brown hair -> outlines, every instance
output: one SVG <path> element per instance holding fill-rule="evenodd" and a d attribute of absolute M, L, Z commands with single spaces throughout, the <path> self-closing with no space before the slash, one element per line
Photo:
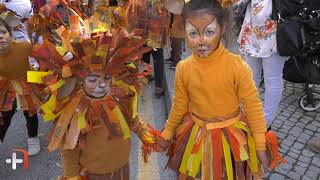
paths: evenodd
<path fill-rule="evenodd" d="M 230 26 L 233 26 L 232 21 L 231 15 L 229 9 L 225 8 L 223 8 L 218 0 L 192 0 L 185 4 L 185 5 L 183 9 L 182 14 L 185 22 L 188 17 L 192 17 L 194 13 L 201 12 L 213 15 L 216 19 L 218 23 L 224 31 L 222 35 L 222 38 L 226 41 L 228 42 L 226 42 L 228 45 L 230 40 L 231 42 L 232 27 Z M 226 28 L 228 26 L 231 28 Z"/>
<path fill-rule="evenodd" d="M 0 26 L 4 26 L 8 31 L 11 37 L 12 34 L 12 30 L 8 24 L 4 19 L 0 18 Z"/>

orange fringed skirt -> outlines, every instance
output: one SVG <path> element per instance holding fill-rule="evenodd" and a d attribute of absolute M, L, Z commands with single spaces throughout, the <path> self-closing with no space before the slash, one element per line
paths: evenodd
<path fill-rule="evenodd" d="M 215 180 L 222 179 L 234 180 L 232 179 L 249 180 L 260 175 L 261 175 L 260 166 L 256 154 L 255 143 L 247 125 L 244 123 L 245 118 L 240 114 L 236 117 L 222 122 L 205 123 L 205 122 L 190 114 L 184 117 L 184 122 L 177 130 L 177 134 L 176 139 L 169 149 L 168 153 L 169 157 L 168 163 L 168 167 L 180 173 L 179 180 L 193 179 L 199 177 L 204 180 L 214 179 Z M 277 165 L 280 160 L 284 161 L 277 152 L 269 153 Z M 271 148 L 268 143 L 268 150 L 273 151 L 277 151 L 277 144 L 274 144 Z M 273 134 L 272 138 L 276 138 L 274 134 Z"/>
<path fill-rule="evenodd" d="M 33 92 L 31 85 L 24 80 L 7 80 L 1 79 L 0 82 L 0 112 L 4 111 L 8 111 L 12 110 L 14 101 L 16 100 L 17 104 L 17 109 L 22 109 L 22 111 L 29 111 L 30 115 L 32 115 L 36 114 L 38 109 L 38 105 L 40 104 L 40 100 L 37 98 Z"/>

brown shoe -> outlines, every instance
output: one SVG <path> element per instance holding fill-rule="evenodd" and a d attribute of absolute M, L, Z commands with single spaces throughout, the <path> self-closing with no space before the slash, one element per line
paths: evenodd
<path fill-rule="evenodd" d="M 318 153 L 320 153 L 320 138 L 312 138 L 308 143 L 309 148 Z"/>

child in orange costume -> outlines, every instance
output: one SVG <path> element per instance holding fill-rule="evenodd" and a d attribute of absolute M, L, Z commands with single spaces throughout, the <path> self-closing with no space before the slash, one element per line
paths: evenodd
<path fill-rule="evenodd" d="M 282 159 L 278 155 L 275 134 L 267 133 L 268 140 L 266 136 L 266 124 L 261 102 L 256 88 L 253 81 L 251 69 L 240 57 L 229 52 L 220 41 L 222 36 L 226 29 L 228 13 L 217 0 L 193 0 L 185 4 L 183 15 L 185 22 L 186 37 L 193 54 L 188 58 L 177 65 L 172 108 L 162 136 L 168 140 L 175 138 L 175 142 L 169 150 L 169 167 L 179 172 L 179 179 L 192 179 L 199 177 L 205 180 L 225 178 L 229 180 L 236 179 L 251 179 L 256 176 L 262 175 L 260 169 L 267 170 L 269 161 L 268 152 L 272 152 L 274 163 Z M 246 113 L 246 118 L 241 112 Z"/>
<path fill-rule="evenodd" d="M 28 139 L 28 152 L 29 156 L 35 155 L 40 152 L 40 141 L 38 137 L 38 121 L 37 112 L 40 101 L 35 94 L 34 87 L 26 81 L 26 73 L 30 66 L 27 57 L 31 55 L 31 44 L 26 41 L 12 41 L 12 24 L 20 25 L 21 21 L 16 16 L 11 14 L 6 15 L 1 13 L 6 13 L 1 10 L 0 14 L 6 19 L 11 21 L 9 23 L 0 18 L 0 29 L 1 33 L 0 38 L 0 106 L 0 145 L 4 140 L 5 136 L 16 110 L 21 109 L 23 112 L 27 122 L 26 126 L 27 126 L 29 138 Z M 2 8 L 6 8 L 2 4 Z"/>

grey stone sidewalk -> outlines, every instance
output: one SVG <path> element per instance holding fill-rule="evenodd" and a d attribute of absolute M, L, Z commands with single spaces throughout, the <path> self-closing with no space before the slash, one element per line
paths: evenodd
<path fill-rule="evenodd" d="M 316 154 L 308 148 L 307 143 L 312 137 L 316 137 L 320 138 L 320 109 L 313 112 L 306 112 L 299 107 L 298 102 L 301 96 L 304 95 L 304 86 L 301 84 L 295 84 L 285 81 L 284 91 L 278 114 L 272 125 L 272 129 L 276 132 L 279 138 L 281 146 L 280 151 L 288 163 L 277 169 L 266 179 L 276 180 L 289 179 L 300 180 L 298 179 L 307 180 L 320 180 L 320 154 Z M 166 92 L 165 97 L 167 110 L 170 111 L 173 93 L 174 75 L 174 70 L 169 69 L 169 64 L 165 64 L 165 82 Z M 183 57 L 189 56 L 190 51 L 185 52 Z M 263 87 L 258 90 L 263 94 L 264 90 Z M 316 90 L 320 93 L 320 87 L 316 86 Z M 168 53 L 166 53 L 167 57 Z"/>

